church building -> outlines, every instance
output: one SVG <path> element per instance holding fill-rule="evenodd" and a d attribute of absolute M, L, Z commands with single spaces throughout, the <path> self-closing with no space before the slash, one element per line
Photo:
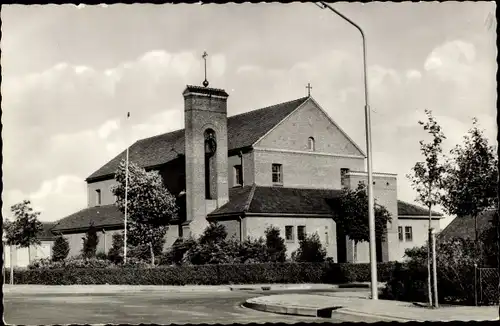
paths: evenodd
<path fill-rule="evenodd" d="M 261 237 L 268 226 L 277 226 L 286 242 L 288 256 L 298 248 L 300 240 L 307 234 L 317 233 L 329 256 L 337 262 L 353 262 L 353 244 L 336 225 L 333 219 L 335 208 L 331 200 L 338 197 L 342 187 L 356 188 L 359 182 L 368 182 L 365 167 L 366 154 L 327 114 L 315 99 L 310 96 L 228 117 L 228 93 L 221 89 L 188 85 L 184 91 L 185 129 L 175 131 L 137 141 L 129 149 L 129 160 L 147 170 L 157 170 L 163 178 L 165 186 L 178 200 L 181 212 L 178 219 L 171 222 L 166 237 L 167 248 L 179 237 L 199 236 L 211 220 L 225 225 L 229 236 L 241 239 Z M 78 255 L 83 245 L 82 236 L 92 222 L 99 230 L 98 251 L 107 252 L 111 246 L 112 233 L 123 231 L 124 217 L 114 205 L 115 199 L 110 189 L 115 183 L 114 174 L 127 152 L 124 151 L 86 178 L 88 193 L 88 207 L 60 220 L 52 231 L 63 234 L 70 240 L 70 255 Z M 374 196 L 378 204 L 385 206 L 392 216 L 392 222 L 388 224 L 386 240 L 377 243 L 377 261 L 402 260 L 405 248 L 425 244 L 428 213 L 425 209 L 397 200 L 397 175 L 385 173 L 374 173 Z M 357 262 L 369 262 L 368 243 L 360 243 L 357 247 Z M 438 222 L 442 215 L 435 212 L 434 219 Z"/>

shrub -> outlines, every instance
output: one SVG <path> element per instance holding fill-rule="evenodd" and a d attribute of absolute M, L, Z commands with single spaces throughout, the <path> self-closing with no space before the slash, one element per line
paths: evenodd
<path fill-rule="evenodd" d="M 478 255 L 475 246 L 474 241 L 455 238 L 454 239 L 444 240 L 438 242 L 436 251 L 437 255 L 437 277 L 439 302 L 444 303 L 474 304 L 474 264 L 477 260 Z M 406 250 L 405 254 L 406 258 L 405 262 L 401 265 L 397 266 L 392 275 L 383 292 L 384 298 L 397 300 L 427 302 L 427 293 L 428 289 L 427 280 L 427 250 L 426 246 Z"/>
<path fill-rule="evenodd" d="M 201 245 L 217 243 L 221 243 L 222 242 L 226 239 L 227 235 L 227 231 L 225 230 L 225 226 L 217 223 L 218 222 L 210 222 L 200 237 L 198 241 Z"/>
<path fill-rule="evenodd" d="M 112 267 L 113 265 L 110 261 L 101 259 L 93 258 L 86 259 L 78 257 L 72 257 L 65 260 L 59 261 L 53 261 L 47 258 L 36 260 L 28 265 L 28 269 L 32 270 L 39 269 L 54 269 L 77 268 L 101 268 Z"/>
<path fill-rule="evenodd" d="M 267 252 L 267 259 L 272 262 L 284 262 L 286 259 L 286 247 L 284 239 L 280 235 L 280 229 L 275 227 L 270 226 L 265 232 L 266 241 L 265 242 L 265 249 Z"/>
<path fill-rule="evenodd" d="M 92 225 L 91 224 L 84 238 L 84 242 L 82 250 L 82 256 L 85 258 L 90 258 L 95 257 L 98 243 L 99 241 L 96 228 Z"/>
<path fill-rule="evenodd" d="M 326 251 L 323 247 L 320 241 L 318 234 L 314 233 L 313 235 L 305 235 L 304 239 L 300 240 L 300 244 L 299 248 L 296 253 L 294 259 L 299 262 L 324 262 L 326 255 Z"/>
<path fill-rule="evenodd" d="M 192 238 L 185 239 L 181 238 L 177 238 L 170 249 L 159 257 L 159 265 L 179 265 L 185 262 L 184 257 L 187 251 L 196 244 L 196 241 Z"/>
<path fill-rule="evenodd" d="M 108 259 L 115 264 L 119 264 L 123 262 L 123 251 L 124 237 L 122 233 L 116 233 L 112 235 L 112 246 L 108 252 Z"/>
<path fill-rule="evenodd" d="M 370 280 L 369 264 L 340 264 L 318 263 L 272 263 L 238 264 L 192 265 L 150 267 L 148 263 L 132 258 L 127 260 L 127 265 L 112 266 L 109 262 L 92 259 L 84 261 L 76 259 L 64 266 L 61 262 L 53 263 L 49 267 L 15 271 L 15 284 L 45 284 L 49 285 L 66 284 L 114 284 L 167 285 L 201 284 L 208 285 L 231 284 L 286 283 L 345 283 L 348 278 L 350 281 L 365 282 Z M 382 270 L 394 268 L 394 263 L 381 263 L 379 267 L 379 281 L 385 281 Z"/>
<path fill-rule="evenodd" d="M 105 253 L 101 251 L 102 252 L 99 252 L 97 253 L 95 258 L 99 260 L 108 260 L 108 256 L 105 254 L 107 253 Z"/>
<path fill-rule="evenodd" d="M 238 255 L 238 259 L 240 263 L 262 263 L 268 261 L 268 253 L 266 244 L 263 238 L 253 239 L 249 238 L 242 243 L 241 244 L 240 248 Z"/>
<path fill-rule="evenodd" d="M 68 255 L 70 250 L 68 240 L 62 235 L 58 235 L 60 236 L 57 236 L 54 242 L 54 246 L 52 248 L 52 260 L 55 261 L 60 261 L 66 259 Z"/>

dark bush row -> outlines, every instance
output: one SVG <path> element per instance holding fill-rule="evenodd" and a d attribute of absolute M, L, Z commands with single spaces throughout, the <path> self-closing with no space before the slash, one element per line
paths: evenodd
<path fill-rule="evenodd" d="M 54 269 L 41 268 L 29 270 L 15 270 L 14 280 L 15 284 L 33 284 L 56 285 L 85 284 L 119 284 L 142 285 L 211 285 L 234 284 L 279 283 L 320 283 L 339 284 L 353 282 L 370 282 L 370 264 L 301 263 L 260 263 L 258 264 L 229 264 L 207 265 L 189 265 L 147 268 L 126 267 L 118 268 L 76 268 Z M 384 282 L 388 280 L 393 268 L 394 263 L 382 263 L 378 265 L 379 281 Z"/>

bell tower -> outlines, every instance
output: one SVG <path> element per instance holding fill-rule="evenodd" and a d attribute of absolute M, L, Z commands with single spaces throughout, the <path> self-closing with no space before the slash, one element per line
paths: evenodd
<path fill-rule="evenodd" d="M 183 237 L 191 235 L 196 236 L 200 235 L 208 224 L 206 216 L 212 211 L 228 202 L 228 156 L 227 133 L 227 99 L 229 95 L 223 89 L 208 88 L 208 81 L 205 87 L 188 85 L 183 93 L 185 106 L 185 140 L 186 196 L 186 222 L 183 228 Z"/>

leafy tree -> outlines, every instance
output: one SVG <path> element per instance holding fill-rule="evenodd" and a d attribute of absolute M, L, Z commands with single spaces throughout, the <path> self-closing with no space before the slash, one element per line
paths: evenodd
<path fill-rule="evenodd" d="M 488 209 L 494 208 L 497 202 L 498 166 L 498 158 L 495 154 L 493 147 L 488 144 L 488 141 L 478 126 L 478 122 L 476 118 L 473 119 L 473 127 L 469 130 L 469 134 L 465 136 L 463 145 L 458 145 L 450 151 L 453 157 L 452 161 L 448 162 L 447 175 L 445 179 L 445 193 L 442 197 L 442 204 L 449 214 L 459 217 L 470 216 L 475 219 L 475 241 L 477 246 L 480 247 L 480 240 L 477 222 L 478 216 Z"/>
<path fill-rule="evenodd" d="M 354 241 L 354 261 L 357 262 L 357 244 L 360 242 L 369 242 L 368 200 L 366 186 L 361 182 L 355 190 L 346 188 L 342 190 L 340 197 L 336 200 L 337 206 L 335 218 L 336 224 L 341 227 L 347 236 Z M 387 225 L 392 219 L 391 215 L 384 206 L 375 204 L 375 228 L 376 238 L 381 240 L 384 239 L 387 229 Z"/>
<path fill-rule="evenodd" d="M 220 224 L 217 222 L 209 222 L 209 224 L 205 229 L 203 233 L 200 237 L 199 239 L 199 243 L 203 245 L 208 244 L 222 243 L 227 237 L 227 232 L 224 225 Z"/>
<path fill-rule="evenodd" d="M 82 251 L 82 254 L 83 258 L 94 258 L 96 255 L 97 246 L 99 241 L 96 228 L 95 228 L 93 224 L 91 224 L 85 235 L 84 240 Z"/>
<path fill-rule="evenodd" d="M 477 249 L 472 239 L 452 238 L 437 241 L 437 255 L 436 260 L 440 267 L 437 273 L 440 286 L 439 297 L 440 302 L 474 304 L 474 263 L 478 263 L 477 256 Z M 405 260 L 401 270 L 394 273 L 384 290 L 384 295 L 390 295 L 391 299 L 407 301 L 418 301 L 425 300 L 426 292 L 425 272 L 427 261 L 427 245 L 413 248 L 405 250 Z"/>
<path fill-rule="evenodd" d="M 231 243 L 226 240 L 227 232 L 224 225 L 214 222 L 210 222 L 208 226 L 205 229 L 203 233 L 195 243 L 189 249 L 186 253 L 184 260 L 192 264 L 198 265 L 205 264 L 220 264 L 233 262 L 235 253 L 228 250 Z"/>
<path fill-rule="evenodd" d="M 43 229 L 43 224 L 38 219 L 40 212 L 35 212 L 31 206 L 31 202 L 27 199 L 22 202 L 11 206 L 11 211 L 14 216 L 14 221 L 6 221 L 4 228 L 6 241 L 7 245 L 16 246 L 23 248 L 28 248 L 32 245 L 38 245 L 42 242 L 38 239 L 38 235 Z"/>
<path fill-rule="evenodd" d="M 57 262 L 58 261 L 62 261 L 66 259 L 68 255 L 70 250 L 68 240 L 62 235 L 60 235 L 55 238 L 54 244 L 52 248 L 52 260 Z"/>
<path fill-rule="evenodd" d="M 29 200 L 25 200 L 22 202 L 11 206 L 11 211 L 14 217 L 14 221 L 5 220 L 4 223 L 3 229 L 5 233 L 5 240 L 7 245 L 14 247 L 28 248 L 28 252 L 31 245 L 39 245 L 40 241 L 38 238 L 38 234 L 43 230 L 43 224 L 38 219 L 40 213 L 34 211 Z M 13 285 L 13 265 L 11 261 L 11 283 Z"/>
<path fill-rule="evenodd" d="M 184 239 L 179 237 L 166 252 L 161 256 L 160 261 L 160 265 L 173 265 L 171 264 L 179 265 L 183 263 L 186 252 L 197 243 L 193 238 Z"/>
<path fill-rule="evenodd" d="M 482 245 L 480 249 L 482 253 L 481 262 L 485 265 L 489 267 L 498 267 L 498 237 L 497 230 L 498 216 L 498 212 L 495 212 L 492 225 L 491 225 L 485 230 L 480 234 L 479 238 Z"/>
<path fill-rule="evenodd" d="M 262 237 L 257 238 L 259 239 L 254 239 L 250 238 L 246 239 L 241 245 L 240 250 L 238 254 L 240 263 L 258 263 L 265 262 L 269 260 L 268 249 L 266 242 Z"/>
<path fill-rule="evenodd" d="M 108 252 L 108 259 L 115 264 L 121 264 L 123 261 L 123 244 L 124 242 L 122 233 L 116 233 L 112 235 L 112 245 L 109 251 Z"/>
<path fill-rule="evenodd" d="M 420 121 L 418 122 L 431 136 L 431 141 L 427 143 L 422 140 L 420 142 L 420 148 L 421 152 L 425 158 L 424 162 L 417 162 L 413 168 L 411 173 L 406 176 L 412 181 L 412 187 L 416 190 L 417 194 L 416 200 L 428 208 L 429 220 L 429 235 L 432 228 L 432 207 L 440 203 L 441 197 L 441 191 L 444 187 L 443 182 L 443 177 L 446 169 L 444 164 L 441 163 L 442 157 L 442 142 L 446 138 L 439 125 L 433 116 L 431 110 L 425 110 L 428 120 L 427 122 Z M 430 246 L 427 247 L 428 253 L 427 265 L 428 271 L 428 296 L 429 302 L 432 306 L 431 268 L 431 257 Z"/>
<path fill-rule="evenodd" d="M 285 241 L 280 235 L 280 229 L 276 227 L 271 226 L 266 229 L 265 234 L 266 239 L 265 243 L 265 247 L 267 252 L 267 257 L 269 261 L 276 262 L 284 262 L 286 259 L 286 248 Z"/>
<path fill-rule="evenodd" d="M 294 256 L 295 260 L 299 262 L 324 262 L 326 255 L 326 250 L 322 245 L 319 238 L 318 234 L 316 233 L 310 235 L 306 235 L 301 241 L 300 239 L 299 247 L 296 252 Z"/>
<path fill-rule="evenodd" d="M 164 243 L 164 239 L 169 221 L 177 216 L 178 209 L 175 198 L 164 186 L 163 181 L 160 175 L 157 171 L 153 171 L 147 172 L 142 168 L 133 163 L 129 163 L 127 202 L 127 240 L 128 244 L 134 247 L 149 248 L 152 262 L 154 263 L 154 255 L 160 254 Z M 126 162 L 122 161 L 115 175 L 115 178 L 118 184 L 112 190 L 117 199 L 116 204 L 121 212 L 125 213 L 125 196 Z"/>

